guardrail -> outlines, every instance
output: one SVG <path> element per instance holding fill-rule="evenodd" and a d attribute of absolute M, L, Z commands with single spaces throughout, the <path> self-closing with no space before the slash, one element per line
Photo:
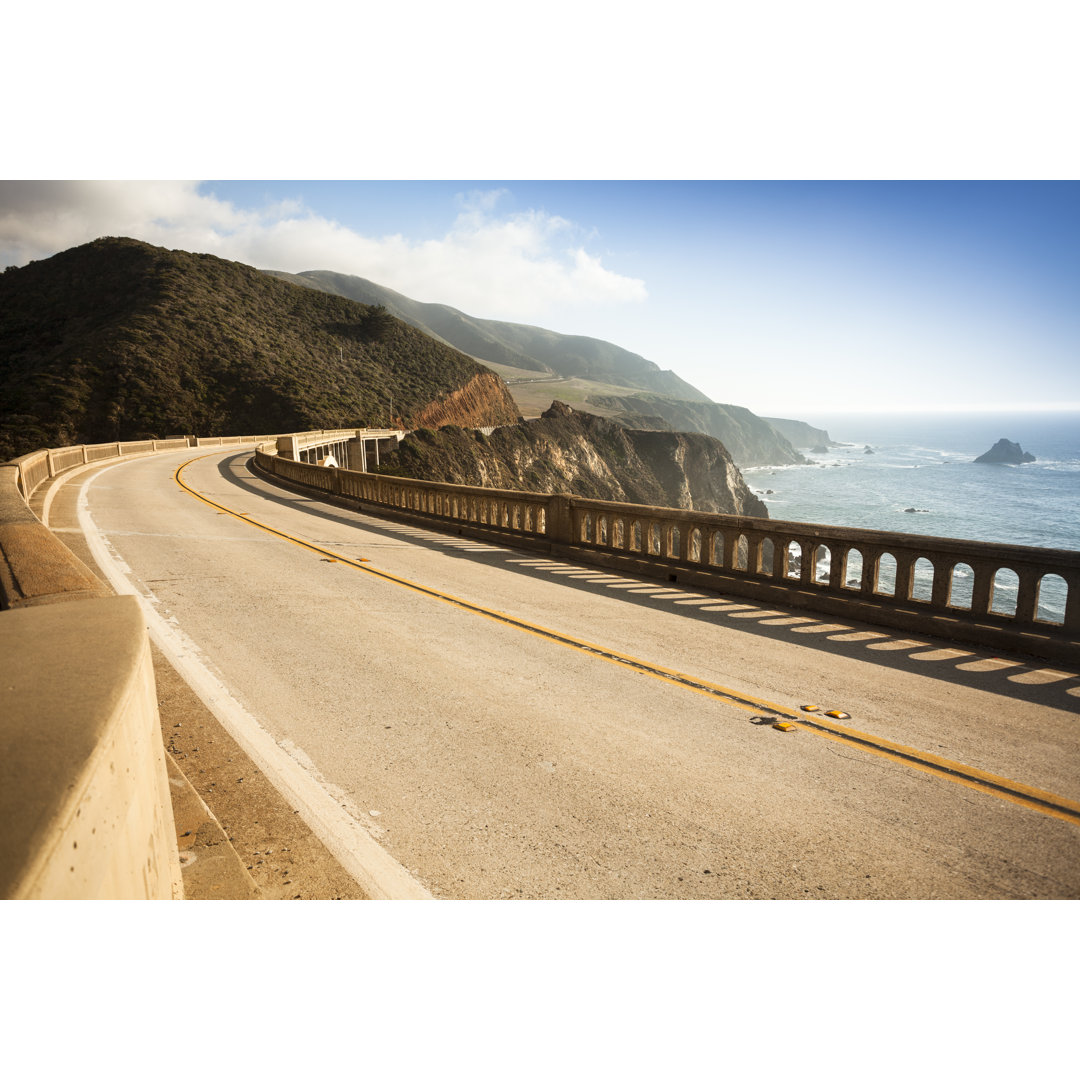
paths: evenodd
<path fill-rule="evenodd" d="M 1080 552 L 678 510 L 553 495 L 470 487 L 327 468 L 282 459 L 260 447 L 256 453 L 257 467 L 288 482 L 323 492 L 329 498 L 416 518 L 464 534 L 525 546 L 596 564 L 765 602 L 1075 664 L 1080 662 Z"/>

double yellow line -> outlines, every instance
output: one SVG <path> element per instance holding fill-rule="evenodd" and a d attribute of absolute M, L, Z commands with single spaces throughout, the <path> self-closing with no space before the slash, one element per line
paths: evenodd
<path fill-rule="evenodd" d="M 817 713 L 810 715 L 657 665 L 454 596 L 366 565 L 367 559 L 352 559 L 260 522 L 201 494 L 185 482 L 182 475 L 187 466 L 210 455 L 203 455 L 180 464 L 173 477 L 183 490 L 207 505 L 281 539 L 404 588 L 577 651 L 712 698 L 747 712 L 770 714 L 762 720 L 785 720 L 815 734 L 865 751 L 1062 820 L 1080 825 L 1080 803 L 923 751 L 832 722 Z"/>

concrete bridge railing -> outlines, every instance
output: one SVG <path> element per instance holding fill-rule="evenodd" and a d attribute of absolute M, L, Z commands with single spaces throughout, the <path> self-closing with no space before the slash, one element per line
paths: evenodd
<path fill-rule="evenodd" d="M 408 515 L 465 534 L 542 550 L 596 564 L 755 600 L 1073 664 L 1080 662 L 1080 552 L 686 511 L 551 495 L 460 486 L 320 467 L 284 459 L 259 448 L 257 466 L 281 479 L 323 492 L 327 497 Z"/>

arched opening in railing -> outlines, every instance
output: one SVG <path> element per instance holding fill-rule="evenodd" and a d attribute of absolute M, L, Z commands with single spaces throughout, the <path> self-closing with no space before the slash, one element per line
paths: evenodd
<path fill-rule="evenodd" d="M 613 537 L 612 543 L 614 547 L 620 550 L 624 550 L 626 546 L 626 528 L 624 519 L 620 518 L 614 520 L 612 533 Z"/>
<path fill-rule="evenodd" d="M 744 534 L 740 534 L 736 542 L 734 552 L 734 564 L 732 569 L 745 572 L 748 566 L 749 547 L 747 538 Z"/>
<path fill-rule="evenodd" d="M 598 518 L 598 533 L 597 542 L 605 546 L 610 544 L 610 528 L 609 519 L 606 514 L 601 514 Z"/>
<path fill-rule="evenodd" d="M 953 566 L 949 581 L 949 593 L 947 603 L 949 607 L 965 610 L 970 610 L 972 606 L 974 581 L 975 576 L 972 567 L 965 563 L 958 563 Z"/>
<path fill-rule="evenodd" d="M 785 576 L 789 579 L 794 579 L 798 580 L 801 576 L 801 570 L 803 553 L 801 543 L 793 540 L 788 543 L 786 550 L 786 567 Z"/>
<path fill-rule="evenodd" d="M 640 553 L 642 552 L 642 526 L 640 521 L 635 520 L 632 524 L 630 529 L 629 544 L 630 551 Z"/>
<path fill-rule="evenodd" d="M 930 602 L 932 595 L 934 576 L 934 565 L 928 558 L 920 557 L 915 561 L 911 578 L 909 599 L 921 602 Z"/>
<path fill-rule="evenodd" d="M 697 563 L 702 562 L 702 533 L 699 528 L 695 527 L 690 530 L 688 546 L 688 557 L 690 561 Z"/>
<path fill-rule="evenodd" d="M 1019 575 L 1010 568 L 999 568 L 992 579 L 990 612 L 1011 617 L 1015 616 L 1019 591 Z"/>
<path fill-rule="evenodd" d="M 819 544 L 814 547 L 812 574 L 812 581 L 817 584 L 828 584 L 831 576 L 832 554 L 831 550 L 827 545 Z"/>
<path fill-rule="evenodd" d="M 538 506 L 536 513 L 536 531 L 546 535 L 547 530 L 546 521 L 546 508 L 542 506 Z"/>
<path fill-rule="evenodd" d="M 648 549 L 647 554 L 659 556 L 661 553 L 661 528 L 659 522 L 649 522 L 647 526 L 648 538 Z"/>
<path fill-rule="evenodd" d="M 862 588 L 864 568 L 864 562 L 861 550 L 854 548 L 849 548 L 844 559 L 843 575 L 839 582 L 842 588 L 856 591 Z"/>
<path fill-rule="evenodd" d="M 773 572 L 775 553 L 775 547 L 773 541 L 770 537 L 764 537 L 761 541 L 758 550 L 758 554 L 756 572 L 762 575 L 771 576 Z"/>
<path fill-rule="evenodd" d="M 681 533 L 679 527 L 673 525 L 670 530 L 667 557 L 673 558 L 677 559 L 681 557 Z"/>
<path fill-rule="evenodd" d="M 876 595 L 891 596 L 895 595 L 896 573 L 897 566 L 895 557 L 890 553 L 886 552 L 877 557 L 874 566 L 874 582 L 873 591 Z"/>
<path fill-rule="evenodd" d="M 710 535 L 708 545 L 708 563 L 713 566 L 718 567 L 723 567 L 724 563 L 724 533 L 720 530 L 713 530 Z"/>
<path fill-rule="evenodd" d="M 1064 578 L 1052 573 L 1043 575 L 1038 582 L 1037 591 L 1037 621 L 1058 625 L 1062 625 L 1068 597 L 1068 586 Z"/>

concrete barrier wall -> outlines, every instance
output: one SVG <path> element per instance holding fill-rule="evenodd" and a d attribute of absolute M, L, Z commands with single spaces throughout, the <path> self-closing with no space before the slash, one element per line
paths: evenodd
<path fill-rule="evenodd" d="M 591 563 L 760 601 L 1073 664 L 1080 663 L 1080 552 L 1067 551 L 668 509 L 563 496 L 487 489 L 329 469 L 279 458 L 260 449 L 256 456 L 258 467 L 284 480 L 322 492 L 326 497 L 416 518 L 461 533 L 542 550 Z M 1056 619 L 1040 607 L 1040 593 L 1049 579 L 1066 595 L 1063 615 Z M 1015 600 L 1003 601 L 1002 574 L 1015 576 Z"/>
<path fill-rule="evenodd" d="M 0 619 L 0 716 L 0 896 L 10 899 L 182 899 L 182 882 L 148 638 L 139 602 L 132 596 L 112 596 L 70 604 L 32 607 L 5 613 Z"/>

